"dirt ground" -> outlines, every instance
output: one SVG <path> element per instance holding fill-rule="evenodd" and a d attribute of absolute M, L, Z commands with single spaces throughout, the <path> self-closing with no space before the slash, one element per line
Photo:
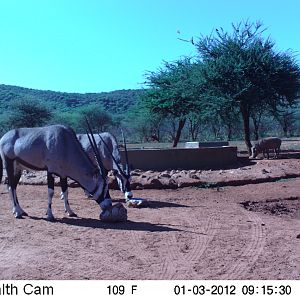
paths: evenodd
<path fill-rule="evenodd" d="M 18 195 L 21 206 L 30 216 L 22 219 L 15 219 L 12 214 L 10 202 L 5 185 L 0 185 L 0 279 L 133 279 L 137 280 L 158 279 L 300 279 L 300 159 L 284 157 L 277 160 L 256 160 L 251 163 L 244 161 L 226 170 L 186 171 L 169 170 L 161 173 L 133 171 L 134 196 L 149 200 L 149 208 L 128 208 L 128 221 L 123 223 L 105 223 L 99 220 L 100 209 L 94 201 L 85 198 L 83 191 L 79 188 L 70 188 L 70 203 L 73 210 L 79 215 L 76 219 L 65 216 L 62 202 L 59 198 L 60 189 L 56 188 L 53 210 L 57 222 L 49 222 L 44 219 L 47 205 L 47 188 L 40 179 L 36 182 L 36 175 L 25 176 L 22 183 L 28 183 L 18 187 Z M 110 194 L 115 202 L 122 201 L 122 193 L 114 189 Z"/>

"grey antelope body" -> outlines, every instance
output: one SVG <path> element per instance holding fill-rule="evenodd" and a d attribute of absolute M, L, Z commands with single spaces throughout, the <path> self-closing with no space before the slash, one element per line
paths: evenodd
<path fill-rule="evenodd" d="M 275 154 L 274 157 L 277 158 L 279 154 L 280 150 L 281 142 L 282 142 L 280 138 L 274 137 L 268 137 L 270 138 L 265 138 L 258 141 L 252 148 L 252 156 L 251 154 L 250 158 L 255 158 L 259 153 L 263 153 L 264 157 L 265 157 L 266 154 L 268 159 L 269 159 L 269 150 L 273 149 Z"/>
<path fill-rule="evenodd" d="M 4 135 L 0 141 L 0 176 L 1 174 L 0 182 L 2 179 L 3 167 L 3 162 L 6 169 L 8 178 L 8 188 L 13 207 L 13 213 L 15 217 L 19 218 L 26 214 L 20 206 L 16 192 L 16 188 L 20 178 L 22 169 L 41 170 L 46 170 L 48 182 L 48 202 L 47 217 L 50 221 L 54 219 L 51 206 L 54 192 L 54 182 L 53 173 L 62 179 L 62 187 L 65 191 L 67 187 L 67 177 L 71 178 L 77 182 L 90 193 L 103 210 L 112 205 L 110 201 L 104 200 L 107 188 L 106 178 L 104 176 L 103 171 L 95 166 L 86 154 L 72 129 L 61 125 L 50 126 L 37 128 L 23 128 L 11 130 Z M 66 201 L 67 205 L 66 210 L 71 216 L 73 214 Z"/>

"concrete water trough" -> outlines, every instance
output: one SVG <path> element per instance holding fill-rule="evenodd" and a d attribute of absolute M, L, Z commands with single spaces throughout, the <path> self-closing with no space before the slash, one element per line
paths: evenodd
<path fill-rule="evenodd" d="M 128 149 L 128 156 L 131 169 L 150 170 L 161 171 L 171 169 L 183 169 L 187 170 L 192 169 L 209 169 L 222 168 L 237 163 L 237 147 L 227 146 L 220 147 L 211 147 L 189 148 L 154 149 Z M 120 150 L 122 162 L 124 163 L 125 159 L 124 151 Z"/>
<path fill-rule="evenodd" d="M 186 142 L 185 144 L 185 148 L 195 148 L 212 147 L 218 147 L 229 146 L 229 142 L 227 141 L 213 141 L 209 142 Z"/>

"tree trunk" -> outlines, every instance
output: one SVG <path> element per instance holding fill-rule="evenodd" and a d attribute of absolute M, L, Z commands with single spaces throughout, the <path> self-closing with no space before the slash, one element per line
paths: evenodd
<path fill-rule="evenodd" d="M 251 155 L 251 148 L 252 146 L 250 136 L 250 118 L 249 109 L 242 107 L 241 106 L 242 120 L 243 118 L 244 132 L 244 139 L 249 155 Z"/>
<path fill-rule="evenodd" d="M 188 119 L 189 127 L 189 134 L 190 138 L 192 141 L 196 141 L 199 133 L 200 123 L 200 121 L 198 120 L 194 120 L 191 118 Z"/>
<path fill-rule="evenodd" d="M 191 140 L 194 141 L 196 141 L 197 137 L 197 129 L 195 124 L 192 124 L 192 122 L 190 122 L 189 131 Z"/>
<path fill-rule="evenodd" d="M 287 138 L 288 136 L 288 130 L 289 126 L 288 121 L 288 116 L 284 116 L 283 119 L 282 125 L 284 136 L 285 137 Z"/>
<path fill-rule="evenodd" d="M 232 138 L 232 128 L 231 124 L 228 124 L 227 127 L 228 131 L 227 129 L 227 139 L 229 142 Z"/>
<path fill-rule="evenodd" d="M 251 118 L 253 119 L 254 131 L 254 139 L 257 141 L 259 139 L 259 135 L 258 130 L 259 132 L 259 126 L 257 120 L 255 118 Z"/>
<path fill-rule="evenodd" d="M 178 128 L 177 129 L 176 134 L 173 141 L 173 147 L 177 147 L 177 145 L 180 139 L 181 133 L 186 121 L 186 118 L 182 118 L 184 119 L 180 119 L 178 124 Z"/>

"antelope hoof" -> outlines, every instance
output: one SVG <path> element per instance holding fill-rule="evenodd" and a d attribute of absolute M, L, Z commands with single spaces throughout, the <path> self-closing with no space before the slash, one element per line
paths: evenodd
<path fill-rule="evenodd" d="M 47 215 L 47 219 L 46 217 L 47 221 L 52 222 L 56 221 L 55 220 L 54 216 L 52 215 Z"/>
<path fill-rule="evenodd" d="M 73 212 L 70 212 L 66 214 L 70 217 L 77 217 L 77 214 Z"/>
<path fill-rule="evenodd" d="M 15 212 L 14 215 L 16 219 L 20 219 L 24 216 L 22 215 L 24 214 Z"/>
<path fill-rule="evenodd" d="M 15 217 L 15 218 L 20 219 L 24 216 L 28 216 L 28 215 L 25 211 L 21 210 L 17 211 L 13 212 L 13 213 Z"/>

